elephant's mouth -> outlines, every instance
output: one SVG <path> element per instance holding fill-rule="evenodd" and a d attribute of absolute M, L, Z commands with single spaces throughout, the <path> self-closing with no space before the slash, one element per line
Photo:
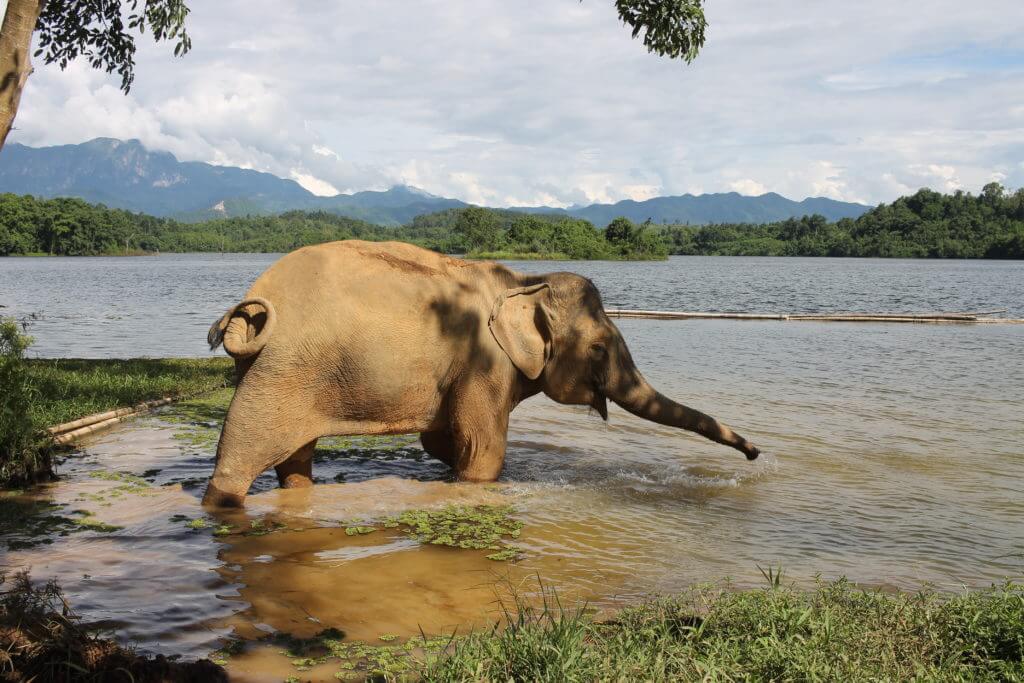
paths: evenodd
<path fill-rule="evenodd" d="M 589 405 L 593 409 L 600 415 L 603 420 L 607 422 L 608 420 L 607 400 L 605 396 L 595 390 L 593 399 Z"/>

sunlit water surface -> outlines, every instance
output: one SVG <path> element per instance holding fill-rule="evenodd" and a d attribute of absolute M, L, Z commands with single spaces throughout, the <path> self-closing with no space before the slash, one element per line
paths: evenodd
<path fill-rule="evenodd" d="M 212 446 L 184 443 L 158 414 L 87 441 L 61 468 L 62 480 L 41 495 L 125 528 L 112 533 L 76 533 L 39 548 L 3 552 L 5 567 L 32 567 L 34 577 L 58 576 L 72 603 L 87 619 L 105 622 L 144 650 L 199 657 L 231 635 L 252 639 L 276 630 L 306 637 L 329 625 L 372 643 L 382 634 L 448 633 L 486 624 L 497 616 L 496 595 L 536 591 L 538 578 L 568 600 L 582 599 L 602 609 L 728 577 L 739 587 L 763 583 L 759 567 L 782 566 L 799 583 L 844 575 L 867 585 L 913 589 L 929 583 L 947 591 L 1024 576 L 1024 406 L 1024 327 L 622 320 L 618 323 L 642 370 L 661 391 L 727 421 L 767 453 L 753 464 L 731 449 L 632 417 L 612 405 L 608 425 L 585 409 L 560 406 L 541 396 L 525 402 L 513 415 L 506 466 L 498 487 L 450 483 L 445 467 L 425 457 L 415 444 L 394 451 L 369 449 L 346 457 L 318 456 L 313 490 L 280 491 L 269 474 L 260 479 L 245 511 L 227 520 L 245 527 L 253 519 L 274 519 L 291 529 L 262 536 L 214 537 L 170 518 L 203 516 L 197 499 L 212 468 Z M 594 278 L 610 306 L 695 310 L 838 311 L 909 311 L 1006 309 L 1024 318 L 1024 264 L 685 258 L 662 264 L 515 264 L 525 270 L 571 269 Z M 143 258 L 0 260 L 0 301 L 8 314 L 42 313 L 34 326 L 39 354 L 84 356 L 201 355 L 206 328 L 273 258 L 238 255 Z M 395 529 L 348 537 L 341 522 L 378 520 L 401 510 L 454 503 L 511 504 L 524 524 L 519 563 L 489 562 L 484 552 L 420 545 Z M 85 495 L 111 486 L 89 474 L 108 469 L 149 475 L 156 493 L 94 503 Z M 239 678 L 279 680 L 293 671 L 270 647 L 231 659 L 230 669 Z M 328 666 L 304 676 L 333 676 Z"/>

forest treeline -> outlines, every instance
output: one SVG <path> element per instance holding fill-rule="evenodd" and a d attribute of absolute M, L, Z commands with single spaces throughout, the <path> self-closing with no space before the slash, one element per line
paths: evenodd
<path fill-rule="evenodd" d="M 587 221 L 561 215 L 536 215 L 474 207 L 448 210 L 417 217 L 404 227 L 387 227 L 324 212 L 293 211 L 274 216 L 253 216 L 217 219 L 199 223 L 186 223 L 95 205 L 74 198 L 41 199 L 4 193 L 0 197 L 0 254 L 98 255 L 149 252 L 286 252 L 307 245 L 342 239 L 395 240 L 410 242 L 440 252 L 488 256 L 493 258 L 514 256 L 584 259 L 637 259 L 666 258 L 669 244 L 653 228 L 637 226 L 621 218 L 629 229 L 600 231 Z"/>
<path fill-rule="evenodd" d="M 23 254 L 85 255 L 149 252 L 286 252 L 305 245 L 341 239 L 402 240 L 447 253 L 461 253 L 492 258 L 658 259 L 670 254 L 719 255 L 901 257 L 944 258 L 1024 258 L 1024 188 L 1011 193 L 997 183 L 990 183 L 977 195 L 960 191 L 948 195 L 925 189 L 872 209 L 858 218 L 830 222 L 818 215 L 765 224 L 666 225 L 636 224 L 624 218 L 615 219 L 603 232 L 587 221 L 559 213 L 533 214 L 469 207 L 419 216 L 403 227 L 385 227 L 329 213 L 294 211 L 275 216 L 252 216 L 187 223 L 93 205 L 77 199 L 45 199 L 7 194 L 0 195 L 0 255 Z"/>

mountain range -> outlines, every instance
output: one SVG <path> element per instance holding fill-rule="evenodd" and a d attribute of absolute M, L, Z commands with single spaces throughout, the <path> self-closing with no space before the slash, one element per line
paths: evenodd
<path fill-rule="evenodd" d="M 36 148 L 10 142 L 0 152 L 0 191 L 44 197 L 76 197 L 111 207 L 187 221 L 254 214 L 274 214 L 292 210 L 321 210 L 384 225 L 403 225 L 418 215 L 469 205 L 457 199 L 439 197 L 409 186 L 397 185 L 385 191 L 367 191 L 326 197 L 314 195 L 295 181 L 259 171 L 197 162 L 181 162 L 168 152 L 148 150 L 137 140 L 98 138 L 80 144 Z M 761 223 L 817 213 L 831 220 L 862 215 L 869 207 L 820 197 L 794 201 L 772 192 L 754 197 L 731 193 L 658 197 L 642 201 L 626 200 L 611 204 L 593 204 L 565 209 L 550 207 L 514 207 L 518 211 L 561 213 L 586 219 L 602 228 L 619 215 L 637 222 L 708 224 L 718 222 Z"/>

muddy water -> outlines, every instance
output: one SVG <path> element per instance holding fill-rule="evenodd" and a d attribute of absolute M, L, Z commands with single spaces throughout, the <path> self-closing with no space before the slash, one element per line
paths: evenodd
<path fill-rule="evenodd" d="M 138 420 L 86 444 L 60 467 L 65 478 L 42 495 L 122 529 L 73 533 L 49 545 L 5 552 L 5 566 L 31 566 L 36 577 L 59 576 L 73 603 L 87 618 L 108 624 L 145 650 L 194 656 L 213 651 L 230 636 L 253 642 L 272 632 L 308 637 L 329 626 L 343 630 L 351 640 L 381 643 L 379 637 L 448 633 L 490 623 L 510 588 L 536 593 L 538 577 L 564 597 L 606 608 L 728 576 L 740 587 L 762 582 L 758 567 L 782 566 L 793 581 L 844 575 L 866 584 L 913 589 L 929 582 L 949 591 L 1024 575 L 1024 426 L 1024 352 L 1017 328 L 645 321 L 623 321 L 621 327 L 644 371 L 661 390 L 719 416 L 760 445 L 768 454 L 752 465 L 732 450 L 643 421 L 612 407 L 608 425 L 586 411 L 534 397 L 514 413 L 506 471 L 495 486 L 456 484 L 408 438 L 326 442 L 314 465 L 318 486 L 306 491 L 278 491 L 271 476 L 261 478 L 246 510 L 191 530 L 188 521 L 204 517 L 197 500 L 211 466 L 218 408 L 203 408 L 182 425 L 170 413 Z M 453 504 L 510 505 L 523 526 L 518 562 L 491 562 L 484 551 L 422 545 L 398 528 L 348 536 L 347 525 L 378 522 L 405 509 Z M 275 680 L 296 672 L 277 646 L 257 645 L 229 659 L 229 669 L 244 680 Z M 112 472 L 145 476 L 148 486 L 110 479 Z M 303 676 L 330 678 L 337 662 L 320 665 Z M 210 532 L 220 523 L 234 530 L 223 537 Z"/>

